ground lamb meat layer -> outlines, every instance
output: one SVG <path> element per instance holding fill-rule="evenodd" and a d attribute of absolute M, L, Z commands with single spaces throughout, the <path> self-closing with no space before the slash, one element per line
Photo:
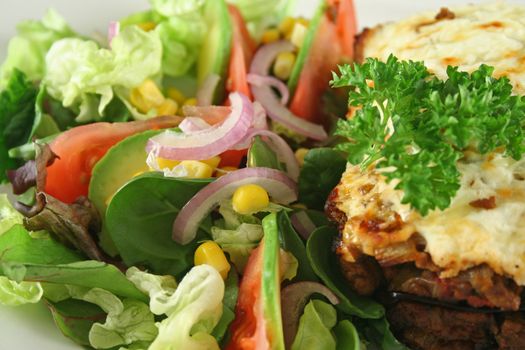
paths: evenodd
<path fill-rule="evenodd" d="M 401 341 L 412 349 L 437 350 L 445 349 L 449 350 L 486 349 L 511 349 L 516 350 L 525 348 L 525 321 L 522 313 L 491 314 L 460 311 L 408 301 L 401 301 L 387 308 L 387 317 L 396 336 Z"/>

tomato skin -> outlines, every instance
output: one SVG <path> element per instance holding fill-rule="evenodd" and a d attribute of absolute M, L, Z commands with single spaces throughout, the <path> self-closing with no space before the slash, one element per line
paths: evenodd
<path fill-rule="evenodd" d="M 252 99 L 251 91 L 247 79 L 247 75 L 250 63 L 256 48 L 256 45 L 249 33 L 243 18 L 239 10 L 234 6 L 230 4 L 228 8 L 232 21 L 233 29 L 233 33 L 231 53 L 226 88 L 228 92 L 240 92 Z"/>
<path fill-rule="evenodd" d="M 226 167 L 226 166 L 239 168 L 238 167 L 240 166 L 241 162 L 246 155 L 248 150 L 244 149 L 245 150 L 230 150 L 223 152 L 220 156 L 221 160 L 219 164 L 219 167 Z"/>
<path fill-rule="evenodd" d="M 253 250 L 246 265 L 240 285 L 237 303 L 235 310 L 235 319 L 230 327 L 230 332 L 231 336 L 230 341 L 226 347 L 226 350 L 265 350 L 270 349 L 266 327 L 266 322 L 264 318 L 261 297 L 261 289 L 264 243 L 263 241 L 259 246 Z"/>
<path fill-rule="evenodd" d="M 329 5 L 336 9 L 337 15 L 335 19 L 330 17 L 331 10 L 327 10 L 324 14 L 316 34 L 314 41 L 299 78 L 295 92 L 289 107 L 294 114 L 307 120 L 318 123 L 322 123 L 320 96 L 324 93 L 332 76 L 331 72 L 337 70 L 337 64 L 341 63 L 341 59 L 348 60 L 353 58 L 354 37 L 356 33 L 356 22 L 354 17 L 355 13 L 352 0 L 330 0 Z"/>
<path fill-rule="evenodd" d="M 59 157 L 47 169 L 45 192 L 66 203 L 72 203 L 80 196 L 87 196 L 89 183 L 91 178 L 91 171 L 94 166 L 114 144 L 133 134 L 150 129 L 160 129 L 177 126 L 181 119 L 175 116 L 154 118 L 146 121 L 138 121 L 123 123 L 111 123 L 101 122 L 79 126 L 66 131 L 57 137 L 50 145 L 53 152 Z"/>

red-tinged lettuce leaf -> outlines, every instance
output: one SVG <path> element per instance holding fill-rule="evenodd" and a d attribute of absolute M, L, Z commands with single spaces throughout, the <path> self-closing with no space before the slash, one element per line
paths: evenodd
<path fill-rule="evenodd" d="M 109 261 L 107 256 L 103 253 L 96 243 L 94 237 L 100 231 L 101 223 L 98 213 L 90 201 L 86 197 L 81 197 L 71 204 L 66 204 L 40 191 L 37 195 L 37 202 L 32 209 L 42 209 L 25 220 L 25 224 L 26 228 L 33 231 L 40 230 L 45 230 L 53 234 L 58 240 L 64 244 L 75 248 L 93 260 L 105 261 Z"/>
<path fill-rule="evenodd" d="M 71 299 L 66 300 L 55 303 L 48 301 L 46 302 L 53 316 L 55 322 L 57 326 L 65 336 L 69 338 L 79 345 L 90 346 L 89 339 L 89 332 L 92 326 L 96 322 L 105 322 L 106 314 L 101 308 L 94 304 L 79 300 Z"/>
<path fill-rule="evenodd" d="M 43 282 L 72 285 L 82 287 L 103 289 L 120 297 L 139 300 L 147 303 L 149 299 L 146 295 L 137 289 L 133 283 L 129 281 L 123 273 L 113 265 L 91 260 L 75 262 L 67 264 L 49 265 L 22 263 L 12 261 L 0 260 L 0 273 L 15 281 L 23 281 Z"/>
<path fill-rule="evenodd" d="M 52 265 L 57 264 L 65 264 L 82 260 L 81 256 L 75 252 L 65 247 L 49 237 L 33 238 L 25 228 L 21 225 L 15 225 L 0 236 L 0 263 L 9 262 L 26 263 Z"/>

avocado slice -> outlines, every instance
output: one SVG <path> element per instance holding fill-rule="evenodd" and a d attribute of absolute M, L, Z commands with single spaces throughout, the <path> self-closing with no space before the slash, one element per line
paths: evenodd
<path fill-rule="evenodd" d="M 215 91 L 213 99 L 213 104 L 221 104 L 225 98 L 225 87 L 232 42 L 233 29 L 227 5 L 224 0 L 216 0 L 212 1 L 207 1 L 204 8 L 204 17 L 208 26 L 208 30 L 198 57 L 197 68 L 197 77 L 199 88 L 210 74 L 215 74 L 220 75 L 221 79 Z"/>
<path fill-rule="evenodd" d="M 323 16 L 327 7 L 327 4 L 325 0 L 322 0 L 316 11 L 314 16 L 310 22 L 309 26 L 302 45 L 298 53 L 297 58 L 293 67 L 287 84 L 289 90 L 290 96 L 293 96 L 299 80 L 304 65 L 309 55 L 314 43 L 315 39 L 317 33 Z"/>
<path fill-rule="evenodd" d="M 157 130 L 150 130 L 130 136 L 113 146 L 109 150 L 97 163 L 93 169 L 89 187 L 88 197 L 103 218 L 105 217 L 106 210 L 110 200 L 117 190 L 138 174 L 148 171 L 150 170 L 146 163 L 147 154 L 145 150 L 147 141 L 161 131 Z M 104 227 L 99 237 L 102 248 L 109 254 L 113 256 L 117 254 L 116 249 Z"/>

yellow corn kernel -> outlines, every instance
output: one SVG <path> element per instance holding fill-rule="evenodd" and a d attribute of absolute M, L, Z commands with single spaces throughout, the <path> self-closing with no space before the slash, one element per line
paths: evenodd
<path fill-rule="evenodd" d="M 309 150 L 309 149 L 304 148 L 300 148 L 295 151 L 295 156 L 298 162 L 301 167 L 304 165 L 304 159 Z"/>
<path fill-rule="evenodd" d="M 183 166 L 187 173 L 185 177 L 190 178 L 208 178 L 212 177 L 214 169 L 209 165 L 199 161 L 191 160 L 185 160 L 180 162 L 180 166 Z"/>
<path fill-rule="evenodd" d="M 161 92 L 153 80 L 147 79 L 142 84 L 137 87 L 132 89 L 130 97 L 131 102 L 137 109 L 143 113 L 146 113 L 153 108 L 157 107 L 163 103 L 165 99 Z"/>
<path fill-rule="evenodd" d="M 240 214 L 249 214 L 257 212 L 268 207 L 269 203 L 269 195 L 265 189 L 258 185 L 252 184 L 246 184 L 248 185 L 243 185 L 237 188 L 234 193 L 232 199 L 232 205 L 234 210 Z"/>
<path fill-rule="evenodd" d="M 158 165 L 160 169 L 166 169 L 164 168 L 172 169 L 176 166 L 180 164 L 180 161 L 176 160 L 172 160 L 159 157 L 157 157 L 157 159 Z"/>
<path fill-rule="evenodd" d="M 183 105 L 191 106 L 195 106 L 197 105 L 197 101 L 196 98 L 190 98 L 185 101 L 184 101 Z"/>
<path fill-rule="evenodd" d="M 156 23 L 149 21 L 147 22 L 138 23 L 137 26 L 143 30 L 147 32 L 152 30 L 155 29 L 156 25 Z"/>
<path fill-rule="evenodd" d="M 178 105 L 176 101 L 175 101 L 170 98 L 168 98 L 164 100 L 164 102 L 157 107 L 157 114 L 160 115 L 175 115 L 178 109 Z"/>
<path fill-rule="evenodd" d="M 272 28 L 274 29 L 269 29 L 264 32 L 262 36 L 261 41 L 264 44 L 268 44 L 276 41 L 280 39 L 280 33 L 278 29 Z"/>
<path fill-rule="evenodd" d="M 232 171 L 238 170 L 238 168 L 237 167 L 229 166 L 223 166 L 225 167 L 217 168 L 215 172 L 215 177 L 217 178 L 223 176 Z"/>
<path fill-rule="evenodd" d="M 282 80 L 286 80 L 290 77 L 295 61 L 296 57 L 294 53 L 288 52 L 283 52 L 278 55 L 274 64 L 273 69 L 275 76 Z"/>
<path fill-rule="evenodd" d="M 205 264 L 209 265 L 218 271 L 223 279 L 226 279 L 231 267 L 224 253 L 217 243 L 210 241 L 206 241 L 199 246 L 196 250 L 194 256 L 194 265 L 200 265 Z"/>
<path fill-rule="evenodd" d="M 167 96 L 175 101 L 180 105 L 182 105 L 186 99 L 185 95 L 179 90 L 175 88 L 169 88 L 167 91 Z"/>
<path fill-rule="evenodd" d="M 216 156 L 214 157 L 209 159 L 203 160 L 200 161 L 206 164 L 207 164 L 214 169 L 216 169 L 218 166 L 221 160 L 222 159 L 218 156 Z"/>
<path fill-rule="evenodd" d="M 279 25 L 279 29 L 281 32 L 285 37 L 291 33 L 296 22 L 296 19 L 291 17 L 286 17 Z"/>
<path fill-rule="evenodd" d="M 290 40 L 292 44 L 298 48 L 300 48 L 302 45 L 306 36 L 307 32 L 307 27 L 303 25 L 304 24 L 297 22 L 294 26 L 294 27 L 290 36 Z"/>

